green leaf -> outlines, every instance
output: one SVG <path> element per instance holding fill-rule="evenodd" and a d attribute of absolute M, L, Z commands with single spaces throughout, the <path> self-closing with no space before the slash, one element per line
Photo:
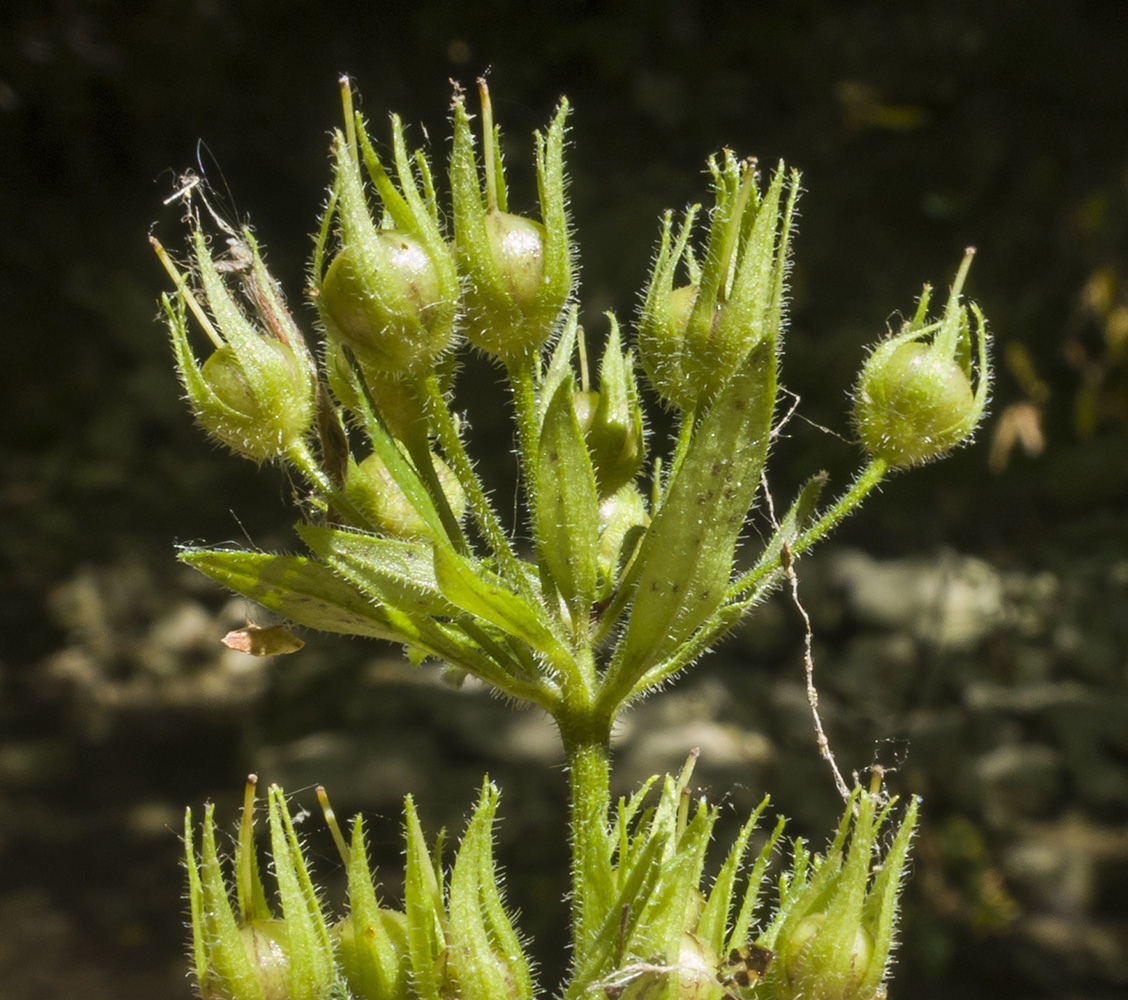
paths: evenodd
<path fill-rule="evenodd" d="M 411 648 L 468 671 L 509 696 L 534 702 L 549 710 L 554 702 L 554 690 L 536 672 L 530 656 L 528 665 L 511 655 L 483 623 L 471 619 L 465 610 L 448 601 L 438 589 L 431 546 L 383 538 L 345 530 L 302 525 L 296 529 L 316 553 L 325 559 L 331 569 L 364 595 L 387 629 L 384 637 L 409 644 Z M 434 620 L 437 616 L 460 619 L 448 624 Z"/>
<path fill-rule="evenodd" d="M 533 607 L 501 584 L 480 565 L 473 565 L 453 551 L 445 547 L 436 546 L 434 552 L 435 578 L 444 597 L 467 613 L 485 620 L 544 654 L 554 663 L 570 662 L 570 656 Z"/>
<path fill-rule="evenodd" d="M 323 631 L 403 641 L 404 637 L 394 630 L 380 608 L 322 564 L 307 558 L 245 551 L 189 549 L 180 553 L 180 560 L 227 587 L 298 624 Z"/>
<path fill-rule="evenodd" d="M 728 382 L 702 422 L 650 528 L 644 551 L 645 563 L 638 584 L 627 632 L 613 667 L 609 692 L 622 698 L 648 668 L 674 652 L 722 603 L 728 586 L 736 542 L 757 489 L 768 446 L 776 391 L 775 344 L 766 338 L 751 353 L 745 364 Z"/>
<path fill-rule="evenodd" d="M 429 544 L 379 537 L 364 533 L 322 526 L 299 524 L 295 529 L 309 547 L 337 574 L 376 602 L 387 603 L 409 613 L 456 617 L 462 612 L 442 596 L 435 577 L 433 550 Z"/>
<path fill-rule="evenodd" d="M 573 378 L 567 377 L 557 387 L 545 415 L 538 454 L 536 501 L 536 533 L 539 550 L 559 591 L 572 613 L 574 632 L 585 634 L 597 581 L 597 559 L 599 516 L 599 502 L 591 459 L 576 417 L 573 401 Z"/>

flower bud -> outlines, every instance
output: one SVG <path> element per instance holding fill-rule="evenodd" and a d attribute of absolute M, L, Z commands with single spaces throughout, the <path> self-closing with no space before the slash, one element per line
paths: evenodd
<path fill-rule="evenodd" d="M 426 521 L 411 504 L 377 454 L 371 454 L 359 464 L 350 461 L 346 484 L 346 495 L 368 519 L 374 527 L 392 537 L 408 540 L 428 538 L 432 532 Z M 432 455 L 436 474 L 455 518 L 460 518 L 465 511 L 466 504 L 465 494 L 455 474 L 439 456 Z"/>
<path fill-rule="evenodd" d="M 480 180 L 469 120 L 461 94 L 455 98 L 454 141 L 450 169 L 455 235 L 455 257 L 463 285 L 465 335 L 475 346 L 511 365 L 544 346 L 558 326 L 559 318 L 573 290 L 574 280 L 563 180 L 563 140 L 567 103 L 562 101 L 545 138 L 537 132 L 537 173 L 543 224 L 507 212 L 504 176 L 487 86 L 479 80 L 483 111 L 484 191 Z"/>
<path fill-rule="evenodd" d="M 625 562 L 629 559 L 649 520 L 644 499 L 638 489 L 632 484 L 627 484 L 610 496 L 602 500 L 599 507 L 599 536 L 597 554 L 597 567 L 601 584 L 601 595 L 605 596 L 610 593 Z"/>
<path fill-rule="evenodd" d="M 265 266 L 249 230 L 235 245 L 250 261 L 242 260 L 246 290 L 262 324 L 262 330 L 250 321 L 225 284 L 199 229 L 194 234 L 194 261 L 208 311 L 202 307 L 158 242 L 152 241 L 179 290 L 176 305 L 165 295 L 163 301 L 179 373 L 195 416 L 209 434 L 239 454 L 257 461 L 286 455 L 309 432 L 314 420 L 315 388 L 312 359 Z M 218 349 L 199 367 L 187 339 L 186 308 L 191 308 Z"/>
<path fill-rule="evenodd" d="M 254 775 L 247 784 L 243 817 L 235 850 L 235 896 L 238 906 L 238 921 L 234 913 L 216 848 L 213 811 L 210 805 L 205 815 L 200 856 L 196 856 L 190 810 L 185 818 L 185 840 L 193 936 L 194 970 L 201 995 L 207 1000 L 311 1000 L 327 996 L 336 978 L 328 931 L 312 889 L 310 878 L 280 789 L 272 787 L 269 797 L 269 819 L 273 860 L 283 918 L 275 918 L 267 904 L 254 851 L 253 832 Z"/>
<path fill-rule="evenodd" d="M 973 366 L 969 314 L 959 301 L 973 251 L 967 251 L 941 319 L 928 324 L 926 314 L 931 291 L 925 286 L 916 314 L 901 332 L 885 340 L 874 349 L 863 367 L 854 396 L 853 418 L 860 440 L 873 457 L 887 462 L 890 467 L 905 467 L 938 458 L 969 439 L 985 411 L 990 381 L 987 331 L 982 313 L 973 303 L 970 308 L 976 319 L 977 361 Z"/>
<path fill-rule="evenodd" d="M 917 818 L 917 801 L 911 803 L 884 858 L 877 859 L 877 836 L 894 803 L 881 799 L 879 773 L 867 793 L 857 788 L 851 796 L 835 839 L 826 855 L 813 858 L 797 845 L 793 875 L 781 882 L 781 905 L 775 920 L 760 939 L 777 954 L 766 976 L 772 993 L 782 1000 L 874 1000 L 881 996 L 890 955 L 899 896 L 909 843 Z M 848 833 L 850 841 L 848 852 L 844 850 Z"/>
<path fill-rule="evenodd" d="M 633 354 L 621 351 L 618 325 L 613 315 L 609 314 L 611 327 L 600 371 L 599 392 L 576 392 L 574 404 L 577 418 L 591 457 L 600 497 L 609 497 L 636 476 L 642 465 L 645 456 L 642 418 L 633 371 Z"/>
<path fill-rule="evenodd" d="M 638 323 L 639 357 L 653 385 L 666 402 L 685 410 L 709 403 L 762 339 L 775 344 L 781 334 L 791 221 L 798 190 L 798 173 L 785 174 L 782 163 L 764 195 L 758 191 L 754 161 L 740 162 L 727 150 L 722 165 L 710 159 L 716 199 L 704 263 L 700 265 L 688 249 L 689 235 L 698 207 L 690 208 L 675 239 L 669 213 L 664 221 L 662 238 Z M 690 283 L 674 287 L 675 275 L 684 256 Z M 780 211 L 785 179 L 790 183 L 789 198 Z"/>
<path fill-rule="evenodd" d="M 352 349 L 363 365 L 392 373 L 427 371 L 452 342 L 458 303 L 458 282 L 452 258 L 441 233 L 426 160 L 417 153 L 415 170 L 408 159 L 402 125 L 396 116 L 392 124 L 395 162 L 400 188 L 396 188 L 373 148 L 359 116 L 354 119 L 347 85 L 345 89 L 346 133 L 335 133 L 336 176 L 330 205 L 315 249 L 314 276 L 317 305 L 328 337 Z M 369 213 L 360 167 L 361 156 L 383 203 L 384 215 L 379 227 Z M 340 247 L 327 269 L 324 262 L 325 246 L 334 212 L 338 222 Z"/>

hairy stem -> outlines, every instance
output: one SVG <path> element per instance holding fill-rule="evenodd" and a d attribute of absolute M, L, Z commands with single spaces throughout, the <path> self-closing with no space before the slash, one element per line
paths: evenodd
<path fill-rule="evenodd" d="M 605 918 L 612 884 L 610 846 L 608 836 L 608 818 L 610 803 L 610 717 L 601 717 L 570 725 L 562 718 L 558 719 L 565 749 L 571 797 L 570 825 L 572 833 L 572 893 L 573 955 L 578 957 L 584 953 Z"/>

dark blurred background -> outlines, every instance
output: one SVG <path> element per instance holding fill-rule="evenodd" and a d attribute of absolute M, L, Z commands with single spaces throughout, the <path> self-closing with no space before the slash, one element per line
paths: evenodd
<path fill-rule="evenodd" d="M 892 996 L 924 998 L 1122 997 L 1128 985 L 1128 103 L 1128 18 L 1119 2 L 728 2 L 314 4 L 191 0 L 137 4 L 8 2 L 0 13 L 0 292 L 3 338 L 0 452 L 0 998 L 187 998 L 179 835 L 183 807 L 212 799 L 233 822 L 243 777 L 253 769 L 313 806 L 312 784 L 325 782 L 340 812 L 367 811 L 388 897 L 395 898 L 400 797 L 414 788 L 430 829 L 458 824 L 486 770 L 504 786 L 499 852 L 550 991 L 562 969 L 564 929 L 551 905 L 564 888 L 563 781 L 552 733 L 541 719 L 441 685 L 431 667 L 412 673 L 395 650 L 307 635 L 303 652 L 272 662 L 222 652 L 217 638 L 254 611 L 176 566 L 174 542 L 249 540 L 264 548 L 294 548 L 291 482 L 210 448 L 183 408 L 155 303 L 166 281 L 146 242 L 151 226 L 169 246 L 182 239 L 179 207 L 161 205 L 205 139 L 209 180 L 226 183 L 308 324 L 303 272 L 328 178 L 328 132 L 340 119 L 336 77 L 351 72 L 377 139 L 395 109 L 443 163 L 451 86 L 489 70 L 517 211 L 531 209 L 531 137 L 564 93 L 572 100 L 570 175 L 588 329 L 600 336 L 605 308 L 631 319 L 655 243 L 660 211 L 706 197 L 705 157 L 726 145 L 767 165 L 783 158 L 804 172 L 784 381 L 803 403 L 774 457 L 772 490 L 784 499 L 807 474 L 824 467 L 840 489 L 860 459 L 848 439 L 847 394 L 868 344 L 911 309 L 924 281 L 946 288 L 967 245 L 979 250 L 968 287 L 992 323 L 998 371 L 991 416 L 972 449 L 894 480 L 800 569 L 814 625 L 824 716 L 844 767 L 889 766 L 893 791 L 926 796 Z M 622 724 L 619 781 L 623 788 L 703 747 L 698 779 L 738 817 L 767 790 L 799 834 L 821 845 L 837 814 L 834 790 L 815 749 L 802 683 L 800 618 L 779 599 L 669 693 L 640 707 Z M 488 365 L 470 360 L 465 397 L 483 466 L 511 511 L 505 400 Z M 311 854 L 339 904 L 340 867 L 317 819 L 306 820 Z"/>

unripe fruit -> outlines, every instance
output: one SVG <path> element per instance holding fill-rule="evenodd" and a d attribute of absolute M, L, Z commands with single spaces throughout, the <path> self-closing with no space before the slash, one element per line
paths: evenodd
<path fill-rule="evenodd" d="M 288 444 L 305 434 L 313 420 L 313 395 L 310 383 L 293 352 L 280 342 L 263 338 L 253 358 L 258 368 L 251 372 L 232 346 L 228 345 L 214 351 L 200 369 L 200 376 L 209 393 L 194 398 L 197 418 L 212 435 L 242 455 L 259 460 L 271 459 L 282 453 Z"/>
<path fill-rule="evenodd" d="M 363 360 L 388 372 L 401 372 L 429 365 L 450 343 L 452 329 L 445 320 L 440 277 L 422 242 L 408 233 L 384 229 L 371 238 L 344 248 L 330 264 L 317 299 L 328 335 L 351 348 Z"/>
<path fill-rule="evenodd" d="M 290 976 L 287 933 L 284 920 L 255 920 L 243 926 L 239 932 L 262 993 L 263 1000 L 288 1000 L 290 993 Z M 206 1000 L 226 998 L 227 993 L 221 990 L 206 995 Z"/>
<path fill-rule="evenodd" d="M 818 937 L 828 917 L 825 912 L 808 915 L 799 923 L 790 937 L 781 956 L 783 995 L 802 1000 L 874 1000 L 875 990 L 862 988 L 873 957 L 874 945 L 872 935 L 862 924 L 858 924 L 848 954 L 837 948 L 820 947 Z"/>
<path fill-rule="evenodd" d="M 524 311 L 530 308 L 540 288 L 544 273 L 544 226 L 533 220 L 506 212 L 495 211 L 487 213 L 485 221 L 488 239 L 499 277 L 514 304 Z"/>
<path fill-rule="evenodd" d="M 853 421 L 861 442 L 874 458 L 893 468 L 905 467 L 938 458 L 970 438 L 985 411 L 990 379 L 988 336 L 982 312 L 973 303 L 968 310 L 960 303 L 960 296 L 974 251 L 967 250 L 940 321 L 929 323 L 926 316 L 931 291 L 926 285 L 913 319 L 897 334 L 880 343 L 864 363 L 854 395 Z M 969 314 L 976 316 L 974 353 Z"/>
<path fill-rule="evenodd" d="M 392 537 L 409 540 L 428 538 L 431 533 L 430 528 L 396 483 L 385 465 L 378 455 L 372 454 L 357 465 L 351 463 L 346 483 L 346 495 L 367 517 L 375 528 Z M 465 495 L 453 471 L 437 456 L 432 455 L 435 471 L 448 503 L 457 520 L 464 513 L 466 505 Z"/>
<path fill-rule="evenodd" d="M 923 342 L 903 343 L 883 357 L 874 356 L 875 363 L 864 368 L 857 392 L 854 417 L 862 442 L 870 453 L 889 462 L 890 466 L 906 466 L 926 461 L 955 447 L 967 434 L 966 417 L 975 408 L 975 397 L 969 378 L 958 363 Z"/>

